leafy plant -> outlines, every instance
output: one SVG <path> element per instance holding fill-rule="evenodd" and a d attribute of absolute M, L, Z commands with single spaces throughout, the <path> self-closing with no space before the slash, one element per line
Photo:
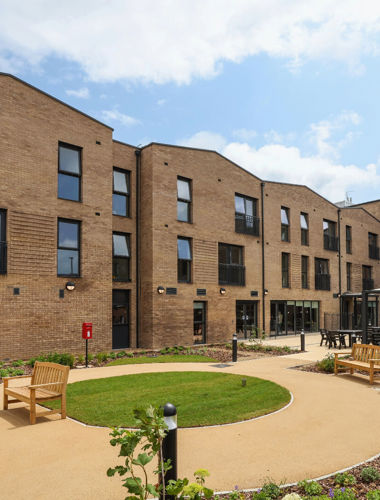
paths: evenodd
<path fill-rule="evenodd" d="M 92 362 L 94 358 L 94 354 L 90 353 L 88 353 L 88 362 Z"/>
<path fill-rule="evenodd" d="M 281 491 L 280 487 L 273 482 L 267 482 L 269 483 L 265 483 L 261 489 L 261 493 L 267 498 L 271 499 L 275 499 L 281 496 Z"/>
<path fill-rule="evenodd" d="M 103 362 L 106 362 L 108 358 L 108 354 L 104 352 L 101 352 L 96 354 L 96 358 L 99 365 L 100 364 Z"/>
<path fill-rule="evenodd" d="M 108 354 L 108 358 L 111 359 L 116 359 L 116 354 L 115 352 L 111 352 Z"/>
<path fill-rule="evenodd" d="M 334 500 L 356 500 L 356 493 L 354 489 L 350 488 L 340 487 L 342 488 L 335 488 L 333 492 L 333 496 Z"/>
<path fill-rule="evenodd" d="M 126 498 L 133 500 L 147 500 L 149 496 L 158 497 L 162 491 L 164 499 L 166 493 L 183 499 L 198 500 L 202 497 L 211 498 L 213 491 L 205 487 L 205 478 L 210 474 L 204 469 L 199 469 L 194 474 L 196 482 L 191 484 L 188 479 L 170 480 L 165 486 L 165 474 L 171 468 L 170 460 L 164 462 L 162 452 L 162 443 L 165 436 L 167 427 L 164 421 L 162 409 L 150 406 L 146 409 L 135 409 L 133 413 L 138 427 L 137 431 L 115 428 L 111 434 L 112 438 L 110 442 L 112 446 L 120 445 L 120 451 L 119 456 L 125 458 L 125 464 L 108 469 L 107 474 L 110 478 L 117 473 L 121 476 L 129 475 L 123 479 L 123 486 L 127 488 L 129 494 Z M 149 483 L 146 467 L 155 457 L 157 461 L 157 468 L 153 471 L 159 480 L 156 484 Z M 142 473 L 142 478 L 137 475 L 139 469 Z"/>
<path fill-rule="evenodd" d="M 21 360 L 16 360 L 12 362 L 12 366 L 14 367 L 18 367 L 23 365 L 25 363 Z"/>
<path fill-rule="evenodd" d="M 323 489 L 321 485 L 318 482 L 314 481 L 303 480 L 298 483 L 298 485 L 304 492 L 307 496 L 317 496 L 321 495 Z"/>
<path fill-rule="evenodd" d="M 378 490 L 372 490 L 368 491 L 367 495 L 366 496 L 367 500 L 380 500 L 380 489 L 376 489 Z"/>
<path fill-rule="evenodd" d="M 353 475 L 346 472 L 342 472 L 344 473 L 339 473 L 335 476 L 334 480 L 335 484 L 339 485 L 340 486 L 351 486 L 355 484 L 356 484 L 356 479 Z"/>
<path fill-rule="evenodd" d="M 329 373 L 333 373 L 334 371 L 334 356 L 333 354 L 329 354 L 322 360 L 317 362 L 317 366 L 318 370 L 323 371 Z"/>
<path fill-rule="evenodd" d="M 116 356 L 118 357 L 116 358 L 121 358 L 125 356 L 126 356 L 126 352 L 123 350 L 118 352 L 117 352 Z"/>
<path fill-rule="evenodd" d="M 75 358 L 73 354 L 65 353 L 60 353 L 55 352 L 51 353 L 43 354 L 32 358 L 25 363 L 33 367 L 36 361 L 48 362 L 52 362 L 64 365 L 68 365 L 71 369 L 74 364 Z"/>
<path fill-rule="evenodd" d="M 83 365 L 85 361 L 85 359 L 84 355 L 78 355 L 77 358 L 77 363 L 81 365 Z"/>
<path fill-rule="evenodd" d="M 371 467 L 366 467 L 362 469 L 361 474 L 361 479 L 366 483 L 376 482 L 380 480 L 380 473 L 375 467 L 369 466 Z"/>

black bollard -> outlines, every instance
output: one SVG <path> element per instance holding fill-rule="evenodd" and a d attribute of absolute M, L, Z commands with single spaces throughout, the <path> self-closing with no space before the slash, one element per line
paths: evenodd
<path fill-rule="evenodd" d="M 166 461 L 170 459 L 171 468 L 165 473 L 165 485 L 170 479 L 177 481 L 177 409 L 172 403 L 166 403 L 164 407 L 164 420 L 168 428 L 167 434 L 163 440 L 162 446 L 163 460 Z M 165 495 L 165 500 L 174 500 L 176 497 L 169 495 Z M 163 499 L 163 492 L 159 498 Z"/>
<path fill-rule="evenodd" d="M 232 347 L 232 362 L 237 362 L 237 334 L 235 333 L 233 334 Z"/>
<path fill-rule="evenodd" d="M 305 352 L 305 334 L 303 329 L 302 328 L 300 335 L 301 347 L 301 351 L 304 352 Z"/>

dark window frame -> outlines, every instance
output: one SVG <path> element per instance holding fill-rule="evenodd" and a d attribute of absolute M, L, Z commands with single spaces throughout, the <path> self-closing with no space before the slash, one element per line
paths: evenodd
<path fill-rule="evenodd" d="M 378 260 L 380 259 L 380 253 L 378 245 L 378 236 L 376 233 L 368 232 L 368 244 L 369 258 L 373 259 Z"/>
<path fill-rule="evenodd" d="M 284 242 L 290 242 L 290 211 L 289 207 L 281 206 L 281 212 L 280 210 L 281 218 L 281 241 Z M 282 221 L 282 211 L 284 210 L 286 215 L 287 220 L 287 224 Z"/>
<path fill-rule="evenodd" d="M 77 146 L 60 141 L 58 143 L 58 182 L 57 186 L 58 190 L 57 195 L 58 199 L 62 199 L 68 201 L 78 202 L 81 203 L 82 201 L 82 176 L 83 172 L 82 165 L 83 162 L 82 157 L 83 147 Z M 79 152 L 79 174 L 73 172 L 69 172 L 61 169 L 60 160 L 60 147 L 73 150 Z M 59 177 L 60 175 L 69 177 L 73 177 L 79 179 L 79 188 L 78 199 L 65 198 L 59 195 Z"/>
<path fill-rule="evenodd" d="M 302 255 L 301 258 L 301 274 L 302 288 L 305 289 L 309 289 L 309 257 L 307 256 Z"/>
<path fill-rule="evenodd" d="M 114 166 L 112 170 L 112 204 L 113 202 L 114 195 L 121 196 L 125 197 L 126 212 L 125 216 L 124 214 L 115 213 L 112 206 L 112 215 L 121 217 L 130 218 L 130 195 L 131 191 L 130 187 L 131 177 L 131 171 Z M 115 189 L 114 182 L 114 172 L 119 172 L 125 175 L 126 179 L 127 193 L 122 192 Z"/>
<path fill-rule="evenodd" d="M 193 332 L 195 331 L 195 326 L 197 325 L 202 327 L 202 337 L 201 342 L 195 342 L 195 334 L 193 333 L 193 345 L 201 345 L 207 343 L 207 301 L 203 301 L 197 300 L 198 301 L 193 301 Z M 194 316 L 195 316 L 194 312 L 196 308 L 194 304 L 202 304 L 202 312 L 203 320 L 201 321 L 195 320 Z"/>
<path fill-rule="evenodd" d="M 192 179 L 186 178 L 182 176 L 177 176 L 177 221 L 192 224 L 192 218 L 193 220 L 192 213 L 192 203 L 193 199 L 192 186 Z M 178 188 L 178 180 L 188 183 L 189 189 L 190 200 L 185 199 L 179 197 Z M 181 203 L 186 203 L 187 207 L 187 212 L 188 220 L 182 220 L 178 218 L 178 205 L 179 201 Z"/>
<path fill-rule="evenodd" d="M 62 277 L 81 277 L 81 221 L 59 217 L 57 221 L 57 276 Z M 78 273 L 69 274 L 59 273 L 58 270 L 58 250 L 67 250 L 76 251 L 78 254 Z M 77 249 L 70 247 L 64 247 L 59 245 L 59 223 L 62 222 L 67 223 L 75 225 L 74 224 L 78 226 L 78 234 Z"/>
<path fill-rule="evenodd" d="M 352 226 L 346 225 L 346 253 L 348 254 L 352 254 Z"/>
<path fill-rule="evenodd" d="M 250 196 L 244 195 L 240 193 L 235 192 L 234 200 L 235 206 L 235 232 L 256 236 L 260 236 L 260 231 L 259 227 L 260 221 L 259 217 L 257 217 L 258 205 L 258 199 Z M 236 211 L 236 198 L 238 197 L 244 200 L 244 212 Z M 252 202 L 252 215 L 247 214 L 247 201 Z"/>
<path fill-rule="evenodd" d="M 301 245 L 308 246 L 309 246 L 309 220 L 308 213 L 302 212 L 300 212 L 300 219 L 301 239 Z M 305 218 L 306 222 L 307 228 L 303 228 L 302 225 L 302 216 Z"/>
<path fill-rule="evenodd" d="M 363 289 L 367 290 L 372 289 L 374 288 L 373 269 L 373 267 L 368 265 L 362 265 L 362 285 Z"/>
<path fill-rule="evenodd" d="M 322 290 L 329 291 L 331 288 L 331 283 L 330 266 L 329 259 L 314 257 L 315 273 L 315 290 Z M 318 271 L 317 267 L 322 267 L 322 264 L 326 265 L 327 269 L 327 273 L 316 272 Z"/>
<path fill-rule="evenodd" d="M 131 237 L 130 233 L 128 233 L 117 231 L 113 231 L 112 234 L 112 278 L 113 282 L 131 282 Z M 124 256 L 119 256 L 115 255 L 114 250 L 114 245 L 113 236 L 115 235 L 123 236 L 126 238 L 126 242 L 129 255 L 128 257 Z M 127 268 L 128 266 L 128 278 L 124 279 L 114 275 L 114 267 L 115 259 L 119 259 L 126 260 L 128 263 Z"/>
<path fill-rule="evenodd" d="M 192 242 L 192 238 L 180 236 L 177 236 L 177 279 L 178 283 L 192 283 L 192 263 L 193 255 Z M 185 259 L 181 258 L 180 260 L 178 253 L 178 240 L 184 240 L 189 242 L 190 255 L 190 259 Z M 185 262 L 186 264 L 186 279 L 180 279 L 180 268 Z"/>
<path fill-rule="evenodd" d="M 282 288 L 290 288 L 290 271 L 289 273 L 290 265 L 290 253 L 285 252 L 281 252 L 281 270 L 282 284 Z M 284 266 L 284 257 L 286 257 L 286 266 Z"/>
<path fill-rule="evenodd" d="M 352 283 L 352 263 L 350 262 L 346 262 L 346 275 L 347 291 L 351 291 Z"/>
<path fill-rule="evenodd" d="M 322 224 L 323 232 L 323 249 L 331 251 L 338 251 L 339 247 L 339 239 L 337 235 L 337 221 L 332 221 L 328 219 L 323 219 L 323 226 Z M 327 223 L 327 228 L 324 227 L 325 223 Z"/>
<path fill-rule="evenodd" d="M 245 286 L 245 277 L 244 254 L 244 247 L 240 245 L 231 244 L 220 242 L 218 244 L 218 282 L 220 285 L 239 286 Z M 233 249 L 239 249 L 239 259 L 240 263 L 238 264 L 232 262 L 232 253 Z M 226 260 L 229 262 L 220 262 L 221 249 L 226 249 Z"/>
<path fill-rule="evenodd" d="M 0 274 L 7 274 L 7 242 L 6 238 L 7 234 L 7 209 L 0 209 L 0 220 L 1 218 L 0 228 Z"/>

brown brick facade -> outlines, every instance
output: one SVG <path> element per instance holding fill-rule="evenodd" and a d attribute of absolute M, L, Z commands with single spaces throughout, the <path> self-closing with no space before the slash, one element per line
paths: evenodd
<path fill-rule="evenodd" d="M 273 302 L 319 303 L 319 327 L 324 326 L 325 318 L 339 315 L 339 299 L 333 295 L 347 292 L 346 263 L 352 263 L 351 292 L 361 292 L 363 265 L 371 266 L 375 286 L 380 287 L 380 261 L 368 257 L 368 231 L 380 236 L 379 201 L 341 210 L 306 187 L 262 181 L 215 152 L 157 144 L 152 144 L 140 150 L 112 139 L 112 129 L 9 75 L 0 75 L 0 161 L 2 176 L 0 187 L 0 209 L 7 210 L 7 272 L 0 275 L 0 306 L 1 310 L 0 359 L 26 357 L 49 351 L 82 352 L 81 322 L 93 322 L 94 335 L 89 347 L 92 352 L 112 349 L 112 290 L 120 290 L 129 292 L 129 345 L 156 348 L 168 345 L 191 345 L 193 341 L 194 302 L 206 302 L 206 342 L 228 341 L 236 329 L 236 302 L 256 304 L 257 326 L 269 333 L 273 325 Z M 57 194 L 58 170 L 58 146 L 60 142 L 80 147 L 82 152 L 81 202 L 58 199 Z M 57 228 L 58 218 L 80 221 L 80 277 L 57 277 Z M 245 286 L 219 285 L 218 247 L 220 243 L 242 247 L 245 270 Z M 130 282 L 112 281 L 112 232 L 130 234 Z M 261 234 L 257 236 L 235 232 L 235 193 L 255 199 Z M 129 217 L 112 215 L 112 174 L 114 166 L 130 173 Z M 192 263 L 192 283 L 177 283 L 177 237 L 191 239 Z M 177 221 L 177 176 L 192 180 L 191 223 Z M 341 252 L 339 281 L 339 251 L 324 250 L 322 219 L 334 222 L 340 227 Z M 330 290 L 315 290 L 315 258 L 329 260 Z M 281 241 L 281 205 L 289 209 L 289 242 Z M 300 212 L 308 214 L 309 245 L 301 245 Z M 282 253 L 289 254 L 289 288 L 282 288 Z M 345 252 L 345 225 L 352 226 L 352 255 Z M 308 288 L 302 288 L 302 256 L 308 257 Z M 265 284 L 262 280 L 262 220 L 264 214 L 264 236 Z M 71 293 L 64 288 L 68 280 L 74 281 L 77 287 Z M 175 288 L 177 292 L 174 296 L 166 293 L 168 288 Z M 158 286 L 164 287 L 165 293 L 157 294 Z"/>

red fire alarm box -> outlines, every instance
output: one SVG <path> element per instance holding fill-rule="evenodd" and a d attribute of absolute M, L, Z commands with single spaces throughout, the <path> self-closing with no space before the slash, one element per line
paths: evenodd
<path fill-rule="evenodd" d="M 82 338 L 85 339 L 92 339 L 92 323 L 83 323 L 82 326 Z"/>

